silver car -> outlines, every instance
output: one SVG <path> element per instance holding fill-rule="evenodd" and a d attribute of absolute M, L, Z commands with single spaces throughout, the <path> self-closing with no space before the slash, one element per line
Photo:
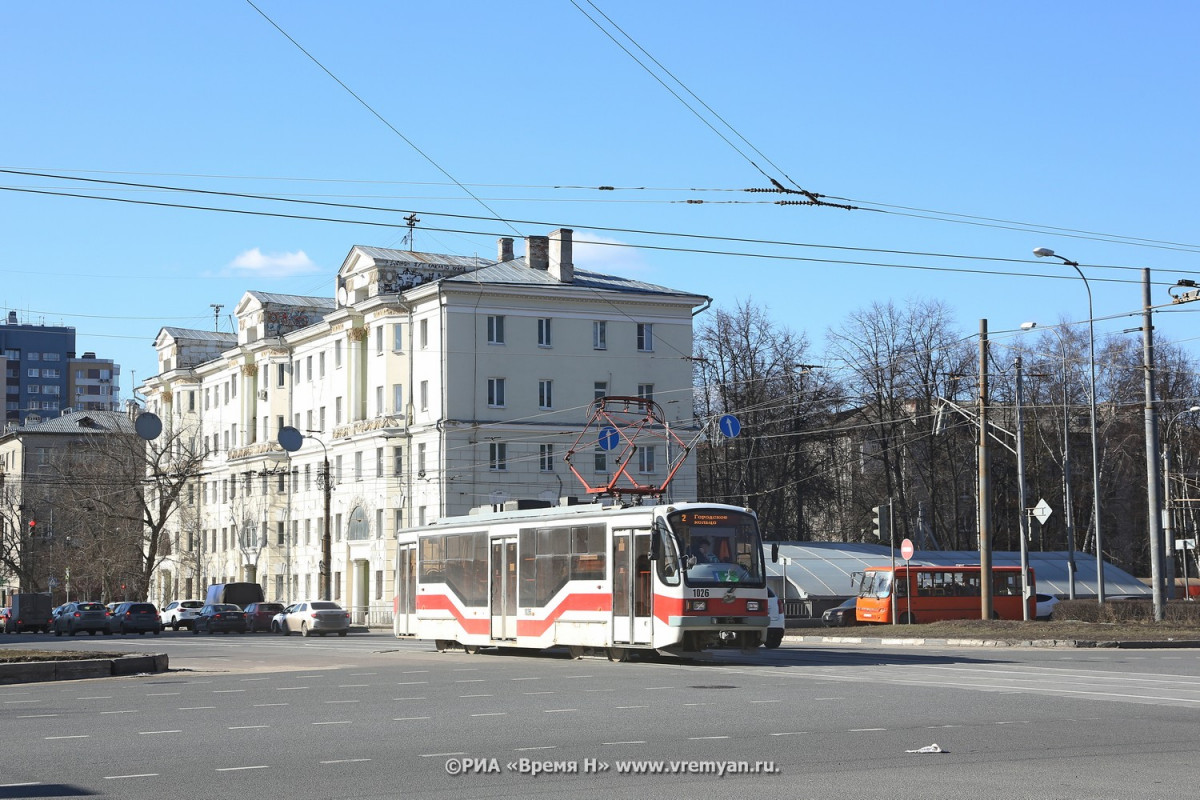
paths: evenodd
<path fill-rule="evenodd" d="M 339 604 L 329 601 L 313 600 L 299 602 L 288 606 L 272 620 L 272 629 L 287 635 L 298 631 L 304 638 L 314 634 L 323 636 L 328 633 L 336 633 L 340 636 L 346 636 L 349 630 L 350 616 Z"/>
<path fill-rule="evenodd" d="M 60 607 L 53 621 L 53 629 L 57 637 L 67 633 L 73 636 L 83 630 L 94 636 L 98 633 L 111 634 L 108 624 L 108 613 L 105 606 L 97 602 L 71 602 Z"/>

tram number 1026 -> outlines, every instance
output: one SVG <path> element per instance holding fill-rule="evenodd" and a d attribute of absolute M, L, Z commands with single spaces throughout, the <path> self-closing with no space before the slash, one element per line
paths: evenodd
<path fill-rule="evenodd" d="M 693 598 L 706 598 L 710 596 L 710 590 L 706 588 L 697 588 L 692 590 Z"/>

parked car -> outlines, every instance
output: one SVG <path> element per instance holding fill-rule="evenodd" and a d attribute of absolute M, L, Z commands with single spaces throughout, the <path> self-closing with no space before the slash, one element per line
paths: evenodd
<path fill-rule="evenodd" d="M 119 633 L 123 634 L 135 632 L 142 636 L 147 632 L 151 632 L 157 635 L 161 633 L 162 627 L 161 616 L 153 604 L 142 602 L 125 602 L 117 605 L 108 618 L 108 625 L 110 633 Z"/>
<path fill-rule="evenodd" d="M 827 627 L 845 627 L 857 625 L 856 610 L 856 596 L 847 599 L 837 606 L 826 610 L 822 615 L 822 622 Z"/>
<path fill-rule="evenodd" d="M 286 636 L 298 631 L 305 638 L 315 633 L 323 636 L 328 633 L 336 633 L 340 636 L 348 635 L 350 616 L 337 602 L 315 600 L 298 602 L 287 607 L 278 618 L 278 630 Z"/>
<path fill-rule="evenodd" d="M 170 626 L 177 631 L 180 627 L 191 628 L 195 619 L 204 605 L 203 601 L 197 599 L 173 600 L 162 609 L 162 623 L 164 627 Z"/>
<path fill-rule="evenodd" d="M 73 636 L 81 631 L 85 631 L 94 636 L 98 633 L 112 634 L 108 624 L 108 616 L 105 606 L 97 602 L 71 602 L 59 607 L 59 613 L 54 617 L 52 626 L 57 637 L 67 633 Z"/>
<path fill-rule="evenodd" d="M 786 618 L 780 599 L 773 590 L 768 589 L 768 605 L 769 625 L 764 643 L 765 647 L 771 649 L 779 647 L 783 639 L 786 629 Z"/>
<path fill-rule="evenodd" d="M 1036 601 L 1036 619 L 1045 621 L 1051 619 L 1054 607 L 1060 602 L 1058 598 L 1052 595 L 1039 593 L 1035 595 Z"/>
<path fill-rule="evenodd" d="M 244 610 L 246 616 L 248 632 L 253 633 L 260 631 L 272 631 L 272 621 L 277 614 L 284 610 L 284 604 L 276 602 L 257 602 L 247 605 Z"/>
<path fill-rule="evenodd" d="M 193 622 L 192 633 L 197 634 L 203 630 L 210 634 L 221 631 L 227 634 L 235 631 L 241 634 L 246 633 L 246 619 L 244 611 L 235 604 L 211 604 L 204 606 Z"/>

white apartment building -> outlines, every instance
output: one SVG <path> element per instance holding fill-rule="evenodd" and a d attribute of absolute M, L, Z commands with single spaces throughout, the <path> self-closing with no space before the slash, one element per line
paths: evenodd
<path fill-rule="evenodd" d="M 672 431 L 692 429 L 692 318 L 707 297 L 574 267 L 570 229 L 544 236 L 526 237 L 526 256 L 514 258 L 512 238 L 500 239 L 497 260 L 354 246 L 336 275 L 335 299 L 247 292 L 236 307 L 237 334 L 163 328 L 156 340 L 160 373 L 141 386 L 149 410 L 162 417 L 165 437 L 180 433 L 184 442 L 206 452 L 202 473 L 183 495 L 173 521 L 172 544 L 150 595 L 153 602 L 203 596 L 207 584 L 237 580 L 258 580 L 270 601 L 320 597 L 325 505 L 322 464 L 329 459 L 332 598 L 351 610 L 355 623 L 386 624 L 392 619 L 395 531 L 508 500 L 592 499 L 562 458 L 576 445 L 572 466 L 602 485 L 613 456 L 592 444 L 577 446 L 597 396 L 646 396 L 658 402 Z M 666 473 L 669 457 L 660 444 L 641 447 L 634 467 L 648 479 Z M 672 497 L 692 500 L 696 490 L 695 469 L 685 462 L 671 483 Z M 282 427 L 293 426 L 306 436 L 299 451 L 285 453 L 276 440 Z"/>

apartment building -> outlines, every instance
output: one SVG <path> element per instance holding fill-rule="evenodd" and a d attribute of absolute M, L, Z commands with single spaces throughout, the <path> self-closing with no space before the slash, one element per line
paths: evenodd
<path fill-rule="evenodd" d="M 181 501 L 171 556 L 164 562 L 150 600 L 201 595 L 209 583 L 246 579 L 261 582 L 268 599 L 289 600 L 320 596 L 327 497 L 331 547 L 332 598 L 351 610 L 356 623 L 384 624 L 391 619 L 396 531 L 484 505 L 519 499 L 587 498 L 585 489 L 563 460 L 587 426 L 592 403 L 598 396 L 640 396 L 657 401 L 673 431 L 692 426 L 692 317 L 708 297 L 580 268 L 573 263 L 571 230 L 526 238 L 526 254 L 515 258 L 512 238 L 500 239 L 496 260 L 354 246 L 336 275 L 333 298 L 303 297 L 249 291 L 235 307 L 236 334 L 163 328 L 156 341 L 160 372 L 140 389 L 176 444 L 204 453 L 203 469 Z M 599 481 L 614 467 L 610 454 L 591 444 L 571 464 Z M 649 478 L 666 472 L 669 454 L 650 444 L 640 449 L 635 468 Z M 685 463 L 671 483 L 675 498 L 695 495 L 695 469 Z M 287 453 L 277 443 L 280 429 L 293 426 L 305 436 L 300 450 Z"/>

